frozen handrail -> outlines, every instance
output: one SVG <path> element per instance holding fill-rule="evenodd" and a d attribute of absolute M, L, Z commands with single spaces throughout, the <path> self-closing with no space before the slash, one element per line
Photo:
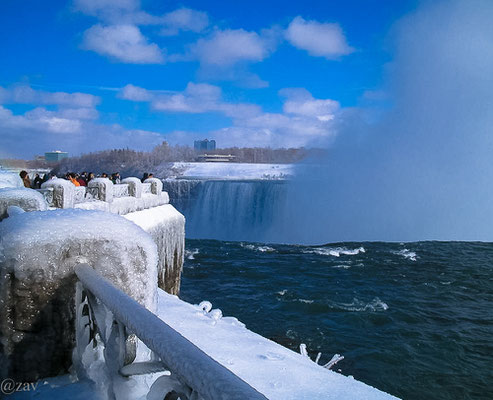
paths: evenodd
<path fill-rule="evenodd" d="M 113 314 L 116 320 L 132 332 L 156 354 L 160 357 L 162 362 L 186 384 L 206 400 L 250 400 L 266 400 L 267 398 L 219 363 L 214 360 L 191 342 L 176 331 L 159 318 L 116 287 L 86 264 L 79 264 L 75 269 L 76 274 L 86 289 L 101 301 Z"/>

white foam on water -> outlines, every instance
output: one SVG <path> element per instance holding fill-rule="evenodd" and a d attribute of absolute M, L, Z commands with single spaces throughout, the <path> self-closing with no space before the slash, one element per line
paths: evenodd
<path fill-rule="evenodd" d="M 335 302 L 330 305 L 331 308 L 342 309 L 342 310 L 358 312 L 367 312 L 365 311 L 376 312 L 385 311 L 389 309 L 388 305 L 377 297 L 375 297 L 370 303 L 366 303 L 356 298 L 355 297 L 351 303 L 339 303 Z"/>
<path fill-rule="evenodd" d="M 254 251 L 263 252 L 274 252 L 275 250 L 275 249 L 269 246 L 256 246 L 252 244 L 248 244 L 240 243 L 240 246 L 243 248 Z"/>
<path fill-rule="evenodd" d="M 356 255 L 360 253 L 365 253 L 366 251 L 363 246 L 355 249 L 347 249 L 346 247 L 342 247 L 330 248 L 321 247 L 319 248 L 314 248 L 309 250 L 305 250 L 304 253 L 311 254 L 316 254 L 320 255 L 329 256 L 339 257 L 342 255 Z"/>
<path fill-rule="evenodd" d="M 399 251 L 393 251 L 392 253 L 396 255 L 403 256 L 403 257 L 412 261 L 416 261 L 418 256 L 417 255 L 416 253 L 406 248 Z"/>
<path fill-rule="evenodd" d="M 185 257 L 189 260 L 193 260 L 195 259 L 195 255 L 199 254 L 199 250 L 198 249 L 195 249 L 191 250 L 185 250 Z"/>
<path fill-rule="evenodd" d="M 332 268 L 347 269 L 351 268 L 351 265 L 347 265 L 342 264 L 338 265 L 332 266 Z"/>
<path fill-rule="evenodd" d="M 311 300 L 299 298 L 300 299 L 296 299 L 296 301 L 308 304 L 310 304 L 314 303 L 314 300 Z"/>

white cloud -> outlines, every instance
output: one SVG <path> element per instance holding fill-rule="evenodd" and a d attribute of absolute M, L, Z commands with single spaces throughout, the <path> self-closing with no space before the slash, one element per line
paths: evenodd
<path fill-rule="evenodd" d="M 164 59 L 162 52 L 156 44 L 148 42 L 137 26 L 131 25 L 115 25 L 105 26 L 98 24 L 93 26 L 84 32 L 82 47 L 87 50 L 92 50 L 102 55 L 109 56 L 120 61 L 127 63 L 150 64 L 162 63 Z"/>
<path fill-rule="evenodd" d="M 335 114 L 340 108 L 339 102 L 329 99 L 315 99 L 306 89 L 285 89 L 280 91 L 280 94 L 287 98 L 283 105 L 283 109 L 284 113 L 316 118 L 322 121 L 328 121 L 333 119 Z"/>
<path fill-rule="evenodd" d="M 135 101 L 150 101 L 153 95 L 152 95 L 151 91 L 135 86 L 131 84 L 128 84 L 120 90 L 118 96 L 123 99 Z"/>
<path fill-rule="evenodd" d="M 230 66 L 240 62 L 259 62 L 266 58 L 270 52 L 270 43 L 264 39 L 255 32 L 248 32 L 242 29 L 236 30 L 217 30 L 209 37 L 205 39 L 200 39 L 192 46 L 191 51 L 192 55 L 199 60 L 202 64 L 218 66 Z"/>
<path fill-rule="evenodd" d="M 308 51 L 309 55 L 323 57 L 330 59 L 336 59 L 344 55 L 352 53 L 354 49 L 348 45 L 341 27 L 336 23 L 322 23 L 315 21 L 307 21 L 298 15 L 290 24 L 285 32 L 286 39 L 294 46 L 300 49 Z"/>
<path fill-rule="evenodd" d="M 164 25 L 161 34 L 166 35 L 176 35 L 180 31 L 189 31 L 197 33 L 202 32 L 209 24 L 209 19 L 207 13 L 187 8 L 181 8 L 164 15 L 161 19 L 161 23 Z"/>
<path fill-rule="evenodd" d="M 138 101 L 148 101 L 154 110 L 166 112 L 195 113 L 193 114 L 212 112 L 218 112 L 230 117 L 249 117 L 260 113 L 260 107 L 252 104 L 236 103 L 227 103 L 222 100 L 222 92 L 220 87 L 203 83 L 194 83 L 190 82 L 184 91 L 180 92 L 153 91 L 131 85 L 127 85 L 119 92 L 119 97 L 129 100 Z"/>
<path fill-rule="evenodd" d="M 82 124 L 79 120 L 75 119 L 63 118 L 56 112 L 49 111 L 43 108 L 36 108 L 27 112 L 22 115 L 15 115 L 9 110 L 1 106 L 0 107 L 0 127 L 12 129 L 28 129 L 35 132 L 40 131 L 44 131 L 49 133 L 64 134 L 70 134 L 79 132 Z"/>
<path fill-rule="evenodd" d="M 89 94 L 77 92 L 73 93 L 61 92 L 49 92 L 41 90 L 35 90 L 27 85 L 21 85 L 19 86 L 13 86 L 9 88 L 2 88 L 0 85 L 0 104 L 25 104 L 48 105 L 55 105 L 71 107 L 82 107 L 91 108 L 99 104 L 101 99 L 97 96 Z"/>
<path fill-rule="evenodd" d="M 149 150 L 163 140 L 163 136 L 156 132 L 141 130 L 128 130 L 116 124 L 110 125 L 101 124 L 93 121 L 85 115 L 83 109 L 78 110 L 81 114 L 71 110 L 50 111 L 43 108 L 36 108 L 23 114 L 17 115 L 7 108 L 0 106 L 0 157 L 30 157 L 57 148 L 67 151 L 72 155 L 99 150 L 128 147 L 138 150 Z"/>
<path fill-rule="evenodd" d="M 138 18 L 142 18 L 140 10 L 140 0 L 74 0 L 73 5 L 74 9 L 88 15 L 96 17 L 105 22 L 114 24 L 133 23 Z"/>
<path fill-rule="evenodd" d="M 340 111 L 340 106 L 338 102 L 330 99 L 316 99 L 306 89 L 285 89 L 280 91 L 280 95 L 285 98 L 282 113 L 264 113 L 258 105 L 243 103 L 228 103 L 223 100 L 221 89 L 214 85 L 189 83 L 184 91 L 165 94 L 128 85 L 121 90 L 121 97 L 136 101 L 149 101 L 151 108 L 155 110 L 170 113 L 206 113 L 217 112 L 232 118 L 232 126 L 208 133 L 208 135 L 219 140 L 222 146 L 246 145 L 281 147 L 291 147 L 311 145 L 320 145 L 334 139 L 336 132 L 334 121 Z M 182 140 L 186 133 L 176 132 L 170 137 Z"/>

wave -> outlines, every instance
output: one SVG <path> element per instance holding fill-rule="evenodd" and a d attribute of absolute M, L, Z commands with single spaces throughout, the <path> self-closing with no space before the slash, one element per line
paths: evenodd
<path fill-rule="evenodd" d="M 335 302 L 330 304 L 330 308 L 356 312 L 367 312 L 365 311 L 376 312 L 385 311 L 389 309 L 388 305 L 377 297 L 375 297 L 371 302 L 367 303 L 364 302 L 355 298 L 353 300 L 351 303 L 339 303 Z"/>
<path fill-rule="evenodd" d="M 274 252 L 275 250 L 275 249 L 269 246 L 257 246 L 252 244 L 248 244 L 240 243 L 240 246 L 246 249 L 254 251 L 263 252 Z"/>
<path fill-rule="evenodd" d="M 408 249 L 403 249 L 399 251 L 393 251 L 392 253 L 396 255 L 403 256 L 403 257 L 412 261 L 417 261 L 418 256 L 417 255 L 415 252 L 411 251 Z"/>
<path fill-rule="evenodd" d="M 189 260 L 193 260 L 195 259 L 195 255 L 199 254 L 199 250 L 197 249 L 190 250 L 186 249 L 185 252 L 185 258 L 187 258 Z"/>
<path fill-rule="evenodd" d="M 353 249 L 348 249 L 345 247 L 327 248 L 321 247 L 316 248 L 311 248 L 313 249 L 303 251 L 304 253 L 309 254 L 316 254 L 320 255 L 329 256 L 339 257 L 342 255 L 356 255 L 360 253 L 365 253 L 366 251 L 364 247 L 361 247 Z"/>

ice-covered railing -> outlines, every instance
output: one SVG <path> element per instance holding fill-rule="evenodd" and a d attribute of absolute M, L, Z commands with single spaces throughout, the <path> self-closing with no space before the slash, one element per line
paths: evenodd
<path fill-rule="evenodd" d="M 113 196 L 117 198 L 130 196 L 129 191 L 129 184 L 115 184 L 113 188 Z"/>
<path fill-rule="evenodd" d="M 143 183 L 142 188 L 143 193 L 151 193 L 151 184 L 149 183 Z"/>
<path fill-rule="evenodd" d="M 100 336 L 105 346 L 105 362 L 111 376 L 130 376 L 165 370 L 170 370 L 169 383 L 163 389 L 162 398 L 188 400 L 227 400 L 265 399 L 267 398 L 209 356 L 151 312 L 124 293 L 86 264 L 80 264 L 74 269 L 79 279 L 76 298 L 76 310 L 77 314 L 76 331 L 78 359 L 83 359 L 84 350 L 93 345 L 92 341 Z M 157 361 L 134 363 L 135 355 L 135 339 L 129 332 L 134 334 L 156 355 Z M 108 387 L 108 398 L 115 398 L 111 382 Z"/>
<path fill-rule="evenodd" d="M 120 214 L 124 214 L 154 207 L 169 203 L 168 193 L 164 192 L 162 183 L 159 179 L 151 178 L 142 183 L 138 178 L 131 177 L 123 180 L 121 184 L 113 184 L 108 178 L 97 178 L 90 181 L 87 187 L 82 186 L 76 187 L 69 181 L 62 179 L 55 179 L 45 182 L 38 191 L 44 196 L 49 206 L 57 208 L 78 208 L 100 210 Z"/>

